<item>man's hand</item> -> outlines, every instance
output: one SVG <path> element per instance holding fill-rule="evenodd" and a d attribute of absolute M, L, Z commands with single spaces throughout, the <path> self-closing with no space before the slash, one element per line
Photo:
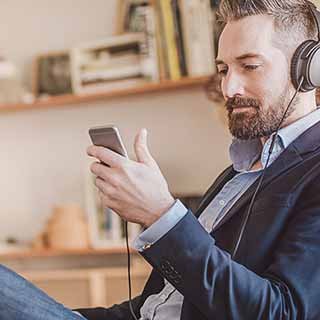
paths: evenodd
<path fill-rule="evenodd" d="M 175 201 L 168 189 L 168 185 L 159 168 L 156 162 L 152 157 L 147 146 L 147 133 L 146 129 L 142 129 L 136 136 L 134 145 L 137 161 L 133 161 L 122 156 L 106 148 L 94 146 L 90 146 L 87 151 L 88 155 L 94 157 L 104 163 L 96 162 L 91 165 L 91 172 L 96 175 L 95 183 L 99 191 L 103 206 L 110 208 L 127 221 L 137 223 L 146 228 L 152 224 L 168 211 Z"/>

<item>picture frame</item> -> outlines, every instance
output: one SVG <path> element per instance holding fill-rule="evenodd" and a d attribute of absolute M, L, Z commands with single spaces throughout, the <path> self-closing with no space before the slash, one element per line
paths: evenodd
<path fill-rule="evenodd" d="M 67 94 L 72 94 L 71 69 L 71 64 L 70 51 L 61 51 L 51 52 L 39 55 L 34 59 L 33 68 L 32 91 L 35 97 L 44 96 L 53 96 Z"/>

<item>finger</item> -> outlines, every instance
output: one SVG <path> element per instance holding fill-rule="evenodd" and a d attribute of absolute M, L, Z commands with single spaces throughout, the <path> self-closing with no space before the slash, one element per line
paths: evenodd
<path fill-rule="evenodd" d="M 151 154 L 149 151 L 147 143 L 147 131 L 145 128 L 140 130 L 138 134 L 136 135 L 134 145 L 136 155 L 138 162 L 143 163 L 150 166 L 154 166 L 156 163 Z"/>
<path fill-rule="evenodd" d="M 95 175 L 100 177 L 107 181 L 110 181 L 113 173 L 113 169 L 105 165 L 100 162 L 93 162 L 90 167 L 90 171 Z"/>
<path fill-rule="evenodd" d="M 119 189 L 120 186 L 121 188 L 121 181 L 122 183 L 121 177 L 117 172 L 115 168 L 110 168 L 105 165 L 100 163 L 101 162 L 96 162 L 91 165 L 91 172 L 96 176 L 101 178 L 108 183 L 110 183 L 114 188 Z"/>
<path fill-rule="evenodd" d="M 110 166 L 111 167 L 121 167 L 122 165 L 127 159 L 119 154 L 115 152 L 110 149 L 104 147 L 96 146 L 92 145 L 94 146 L 90 146 L 87 150 L 87 154 L 90 156 L 94 157 L 99 160 L 105 164 Z"/>
<path fill-rule="evenodd" d="M 98 176 L 95 180 L 95 184 L 99 191 L 105 196 L 109 199 L 112 200 L 115 198 L 116 191 L 114 187 L 109 183 L 99 177 Z"/>
<path fill-rule="evenodd" d="M 104 208 L 112 209 L 112 210 L 118 214 L 118 212 L 120 208 L 119 202 L 117 200 L 113 200 L 113 199 L 107 196 L 101 191 L 99 190 L 98 194 L 100 199 L 101 199 L 101 203 Z"/>
<path fill-rule="evenodd" d="M 112 200 L 101 191 L 99 190 L 98 194 L 101 201 L 102 207 L 105 208 L 113 209 L 114 204 Z"/>

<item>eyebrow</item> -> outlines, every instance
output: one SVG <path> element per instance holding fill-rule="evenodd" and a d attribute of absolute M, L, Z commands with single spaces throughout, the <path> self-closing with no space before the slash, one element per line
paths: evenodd
<path fill-rule="evenodd" d="M 262 58 L 264 57 L 260 54 L 254 53 L 247 53 L 245 54 L 244 54 L 236 58 L 237 62 L 238 61 L 244 60 L 250 58 Z M 216 60 L 216 65 L 225 64 L 225 62 L 223 60 L 217 59 Z"/>

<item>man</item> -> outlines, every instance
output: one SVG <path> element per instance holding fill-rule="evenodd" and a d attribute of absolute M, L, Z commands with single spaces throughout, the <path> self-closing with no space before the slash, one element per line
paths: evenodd
<path fill-rule="evenodd" d="M 318 303 L 320 292 L 320 203 L 318 188 L 320 173 L 320 110 L 316 110 L 315 91 L 299 94 L 292 104 L 277 136 L 265 176 L 255 202 L 236 255 L 231 257 L 239 235 L 240 227 L 267 161 L 271 141 L 289 103 L 295 92 L 290 76 L 291 59 L 297 47 L 307 39 L 317 39 L 317 28 L 310 9 L 311 3 L 301 0 L 226 0 L 221 2 L 220 13 L 226 24 L 220 38 L 217 62 L 223 96 L 226 101 L 230 131 L 235 138 L 229 151 L 234 166 L 225 170 L 210 188 L 195 216 L 170 195 L 165 181 L 156 163 L 149 153 L 146 143 L 146 132 L 141 131 L 136 140 L 136 151 L 138 162 L 127 160 L 108 150 L 97 147 L 90 147 L 88 153 L 111 167 L 93 163 L 91 170 L 97 177 L 96 184 L 100 191 L 104 205 L 113 209 L 126 220 L 140 224 L 146 228 L 134 244 L 154 270 L 141 296 L 133 300 L 135 314 L 141 319 L 315 319 L 320 319 L 320 307 Z M 127 302 L 109 309 L 79 310 L 87 319 L 132 319 Z"/>
<path fill-rule="evenodd" d="M 206 193 L 198 210 L 194 215 L 172 196 L 158 166 L 148 151 L 145 130 L 140 131 L 135 142 L 137 161 L 126 159 L 107 149 L 91 146 L 87 153 L 110 166 L 94 163 L 91 169 L 97 176 L 96 183 L 105 206 L 111 208 L 126 220 L 140 224 L 146 229 L 133 243 L 154 269 L 141 295 L 133 299 L 133 311 L 138 319 L 172 320 L 243 319 L 320 319 L 320 266 L 320 199 L 318 195 L 318 183 L 320 175 L 320 111 L 316 109 L 315 92 L 298 93 L 276 137 L 275 132 L 295 91 L 290 78 L 290 65 L 293 53 L 300 43 L 308 39 L 316 39 L 316 26 L 307 0 L 225 0 L 221 2 L 220 13 L 226 24 L 220 39 L 217 63 L 221 81 L 221 86 L 228 113 L 230 131 L 235 138 L 230 148 L 230 154 L 233 165 L 222 173 Z M 0 272 L 1 283 L 5 284 L 7 295 L 0 294 L 0 319 L 79 319 L 79 316 L 59 305 L 13 273 L 3 268 Z M 133 319 L 128 301 L 110 308 L 84 309 L 77 310 L 87 319 L 124 320 Z M 265 175 L 237 250 L 234 256 L 241 225 L 266 165 Z M 275 139 L 270 161 L 267 161 L 272 139 Z M 30 297 L 34 303 L 31 308 Z"/>

